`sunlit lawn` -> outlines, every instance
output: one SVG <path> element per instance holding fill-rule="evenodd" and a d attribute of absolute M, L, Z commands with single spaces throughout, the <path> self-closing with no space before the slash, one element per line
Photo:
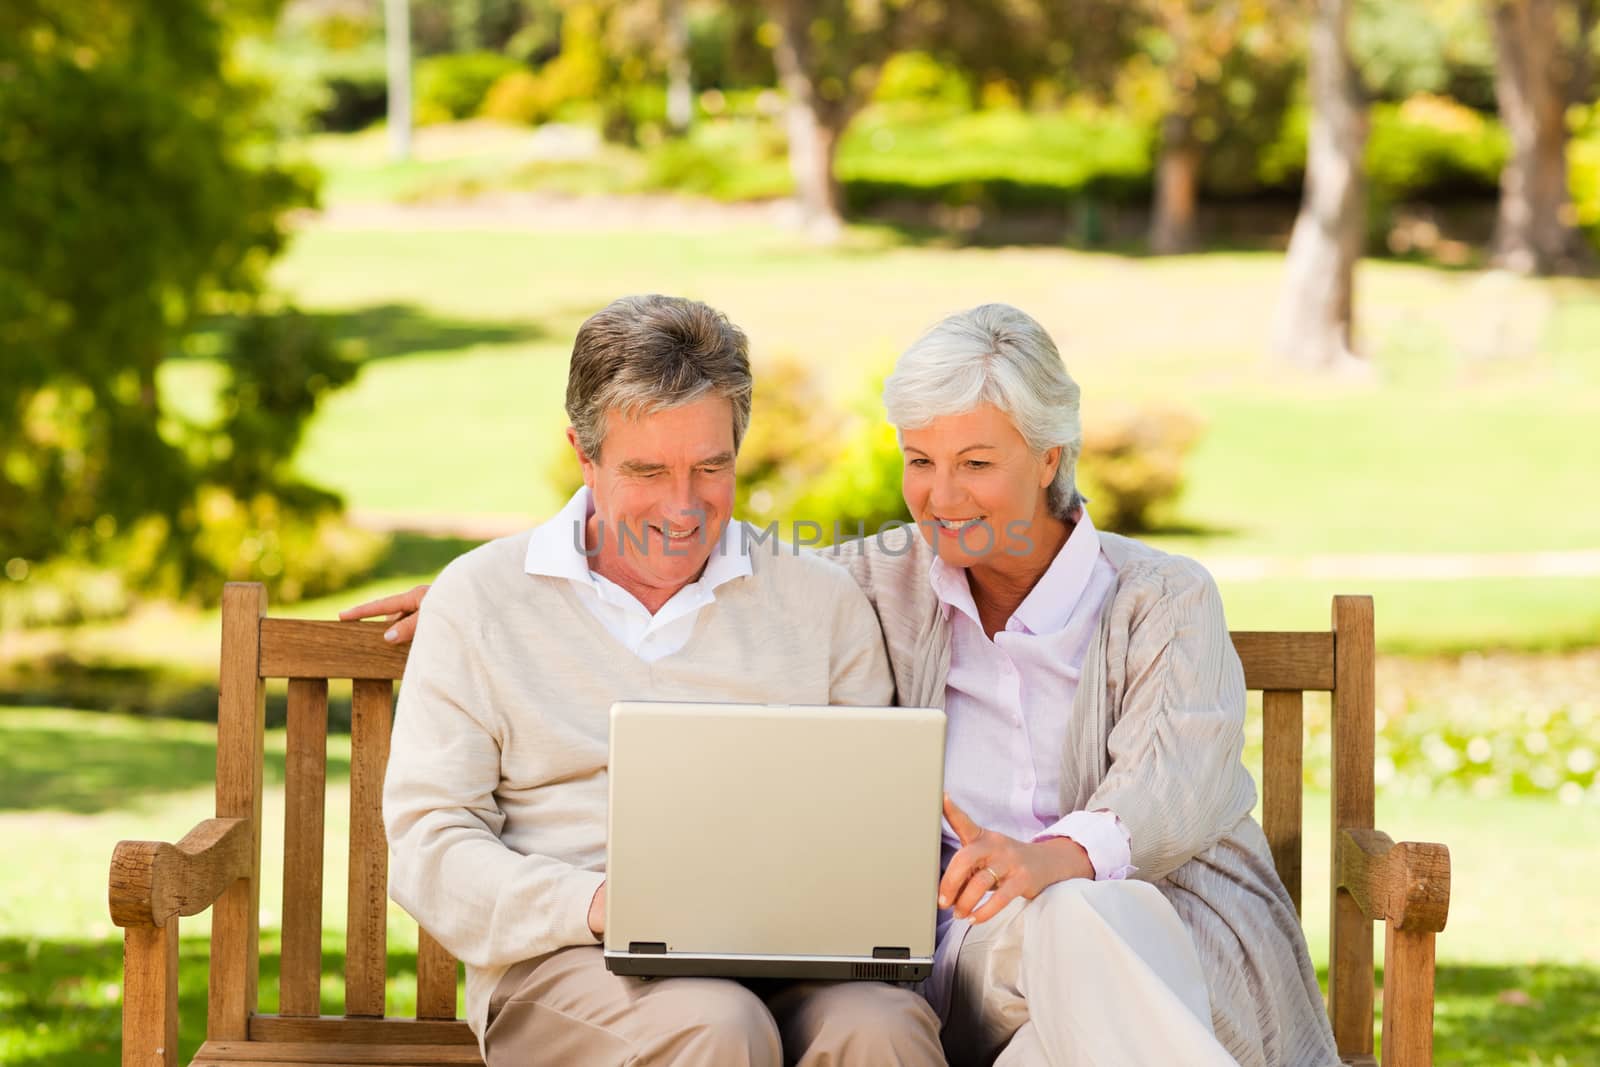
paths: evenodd
<path fill-rule="evenodd" d="M 1052 330 L 1083 389 L 1085 424 L 1123 405 L 1176 405 L 1205 420 L 1173 531 L 1155 539 L 1207 561 L 1312 554 L 1499 553 L 1600 548 L 1600 451 L 1592 443 L 1600 414 L 1600 285 L 1584 282 L 1530 283 L 1381 262 L 1361 267 L 1360 336 L 1379 376 L 1376 384 L 1333 382 L 1282 371 L 1264 355 L 1282 260 L 1260 253 L 1145 260 L 1056 249 L 959 249 L 912 245 L 883 230 L 857 230 L 843 249 L 819 250 L 782 231 L 733 226 L 698 232 L 540 232 L 536 217 L 469 229 L 364 230 L 312 227 L 298 237 L 277 273 L 280 284 L 350 338 L 367 341 L 371 357 L 356 385 L 327 399 L 308 436 L 299 466 L 361 509 L 428 515 L 496 515 L 531 521 L 560 503 L 547 472 L 563 448 L 561 407 L 571 336 L 583 317 L 622 292 L 667 291 L 710 300 L 748 329 L 758 363 L 797 358 L 814 368 L 835 404 L 870 403 L 870 382 L 919 331 L 944 312 L 999 298 L 1031 310 Z M 1392 648 L 1571 647 L 1600 642 L 1600 578 L 1555 576 L 1547 580 L 1311 582 L 1284 578 L 1224 584 L 1236 625 L 1261 628 L 1322 623 L 1330 591 L 1379 593 L 1379 641 Z M 213 375 L 204 362 L 175 366 L 166 382 L 194 410 L 203 412 Z"/>
<path fill-rule="evenodd" d="M 113 1065 L 119 1033 L 120 943 L 106 913 L 106 879 L 110 850 L 122 837 L 174 840 L 214 811 L 211 786 L 214 751 L 212 728 L 196 723 L 156 722 L 113 715 L 15 709 L 0 712 L 0 835 L 12 860 L 0 868 L 0 1064 Z M 1600 833 L 1600 807 L 1563 808 L 1541 800 L 1486 801 L 1460 797 L 1401 798 L 1379 792 L 1378 822 L 1398 839 L 1439 840 L 1451 846 L 1454 877 L 1450 924 L 1440 943 L 1437 1063 L 1476 1065 L 1594 1063 L 1600 1034 L 1600 925 L 1589 890 L 1597 873 L 1592 843 Z M 324 917 L 326 922 L 324 1011 L 342 1010 L 341 962 L 348 813 L 348 737 L 330 737 Z M 283 733 L 269 732 L 263 873 L 263 1011 L 276 1003 L 277 917 L 281 912 Z M 1326 961 L 1328 807 L 1325 794 L 1312 793 L 1307 804 L 1304 912 L 1312 951 L 1320 970 Z M 182 974 L 183 1052 L 190 1055 L 203 1035 L 206 917 L 185 920 Z M 402 1013 L 414 1006 L 414 926 L 392 906 L 390 1012 Z"/>

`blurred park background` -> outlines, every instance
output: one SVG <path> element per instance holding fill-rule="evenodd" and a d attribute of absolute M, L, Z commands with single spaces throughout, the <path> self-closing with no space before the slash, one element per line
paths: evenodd
<path fill-rule="evenodd" d="M 460 551 L 548 516 L 574 484 L 560 409 L 571 336 L 584 317 L 619 294 L 656 290 L 708 300 L 750 332 L 761 385 L 740 471 L 746 518 L 877 524 L 898 516 L 898 457 L 876 391 L 897 350 L 944 313 L 991 299 L 1019 304 L 1050 327 L 1084 393 L 1084 480 L 1098 524 L 1198 557 L 1216 573 L 1235 628 L 1326 628 L 1333 592 L 1377 598 L 1379 822 L 1397 838 L 1447 842 L 1456 866 L 1450 925 L 1439 941 L 1437 1060 L 1452 1064 L 1600 1064 L 1600 324 L 1600 133 L 1598 0 L 67 0 L 5 0 L 0 18 L 0 841 L 0 1061 L 9 1066 L 117 1062 L 121 941 L 106 912 L 107 859 L 121 837 L 174 840 L 211 812 L 219 590 L 228 579 L 266 582 L 275 612 L 312 617 L 426 580 Z M 1318 967 L 1326 963 L 1327 707 L 1308 706 L 1306 920 Z M 348 739 L 330 741 L 327 996 L 338 1011 Z M 204 1031 L 205 921 L 185 925 L 183 1054 Z M 263 1009 L 273 1008 L 278 864 L 267 832 Z M 282 731 L 269 733 L 266 826 L 282 828 Z M 392 970 L 391 1009 L 415 997 L 403 950 Z"/>

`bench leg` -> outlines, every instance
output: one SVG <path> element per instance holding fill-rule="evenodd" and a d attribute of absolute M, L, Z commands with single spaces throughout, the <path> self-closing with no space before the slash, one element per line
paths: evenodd
<path fill-rule="evenodd" d="M 122 1067 L 178 1067 L 178 920 L 173 916 L 163 927 L 133 926 L 125 929 L 123 1032 Z"/>
<path fill-rule="evenodd" d="M 1435 933 L 1427 931 L 1406 931 L 1389 922 L 1386 926 L 1382 1037 L 1382 1062 L 1385 1067 L 1432 1067 L 1435 966 Z"/>

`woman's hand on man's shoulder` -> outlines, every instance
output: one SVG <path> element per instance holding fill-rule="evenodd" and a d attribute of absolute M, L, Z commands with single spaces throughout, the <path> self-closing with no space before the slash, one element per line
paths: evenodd
<path fill-rule="evenodd" d="M 405 592 L 370 601 L 342 610 L 339 614 L 340 621 L 377 620 L 392 624 L 384 635 L 386 641 L 395 644 L 409 643 L 413 639 L 423 601 L 430 588 L 429 584 L 420 584 Z"/>

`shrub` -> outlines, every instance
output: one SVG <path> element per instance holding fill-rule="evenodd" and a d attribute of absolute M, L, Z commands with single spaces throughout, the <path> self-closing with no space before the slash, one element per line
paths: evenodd
<path fill-rule="evenodd" d="M 1152 529 L 1161 510 L 1172 505 L 1183 487 L 1183 462 L 1201 432 L 1198 418 L 1189 412 L 1167 407 L 1131 408 L 1101 407 L 1086 422 L 1077 478 L 1081 492 L 1091 500 L 1094 519 L 1101 528 L 1131 533 Z"/>
<path fill-rule="evenodd" d="M 885 63 L 873 96 L 874 103 L 909 105 L 921 110 L 949 114 L 969 112 L 973 106 L 973 91 L 969 80 L 959 72 L 945 66 L 923 51 L 897 53 Z"/>
<path fill-rule="evenodd" d="M 1600 249 L 1600 104 L 1589 108 L 1569 146 L 1569 184 L 1578 225 L 1584 229 L 1595 246 Z"/>
<path fill-rule="evenodd" d="M 484 117 L 506 122 L 533 125 L 543 122 L 550 116 L 543 85 L 538 76 L 529 70 L 516 70 L 507 73 L 495 82 L 485 97 L 479 113 Z"/>
<path fill-rule="evenodd" d="M 1375 188 L 1395 198 L 1429 195 L 1494 193 L 1510 149 L 1504 129 L 1496 122 L 1445 97 L 1418 94 L 1397 105 L 1380 105 L 1375 108 L 1366 155 L 1367 172 Z"/>
<path fill-rule="evenodd" d="M 1374 196 L 1381 202 L 1439 195 L 1493 195 L 1507 155 L 1509 141 L 1498 122 L 1447 98 L 1420 93 L 1399 104 L 1381 103 L 1372 107 L 1365 165 Z M 1310 116 L 1304 104 L 1289 111 L 1278 140 L 1263 150 L 1258 165 L 1258 175 L 1265 186 L 1287 188 L 1302 181 Z"/>
<path fill-rule="evenodd" d="M 441 114 L 456 119 L 468 118 L 478 111 L 491 87 L 506 74 L 522 68 L 516 61 L 494 52 L 469 52 L 434 56 L 424 59 L 416 65 L 416 101 L 418 121 L 431 114 Z"/>

